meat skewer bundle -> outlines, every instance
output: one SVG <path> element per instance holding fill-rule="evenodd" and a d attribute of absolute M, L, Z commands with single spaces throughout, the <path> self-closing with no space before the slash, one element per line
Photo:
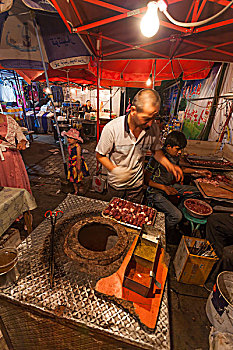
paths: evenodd
<path fill-rule="evenodd" d="M 153 225 L 156 215 L 157 211 L 153 208 L 148 207 L 144 205 L 136 204 L 129 201 L 118 198 L 113 198 L 106 209 L 102 212 L 102 216 L 114 219 L 120 223 L 139 229 L 144 225 L 142 224 Z"/>
<path fill-rule="evenodd" d="M 233 166 L 232 162 L 224 160 L 215 160 L 217 161 L 209 160 L 196 160 L 188 158 L 189 163 L 195 165 L 211 167 L 223 167 L 221 168 L 227 167 L 231 167 Z"/>
<path fill-rule="evenodd" d="M 217 187 L 222 183 L 229 184 L 229 185 L 231 184 L 231 180 L 229 179 L 224 175 L 217 175 L 210 178 L 209 177 L 201 178 L 197 179 L 196 181 L 200 183 L 207 183 L 211 184 L 216 187 Z"/>

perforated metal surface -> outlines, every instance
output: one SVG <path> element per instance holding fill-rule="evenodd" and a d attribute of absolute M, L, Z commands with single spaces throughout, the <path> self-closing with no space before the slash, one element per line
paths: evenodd
<path fill-rule="evenodd" d="M 90 327 L 94 331 L 95 329 L 101 331 L 103 335 L 113 336 L 123 342 L 128 343 L 144 349 L 170 349 L 168 310 L 167 289 L 166 287 L 162 301 L 156 328 L 154 332 L 145 329 L 135 317 L 121 306 L 113 301 L 96 294 L 93 288 L 93 283 L 87 274 L 82 274 L 74 277 L 69 275 L 69 268 L 65 265 L 63 273 L 55 272 L 54 288 L 50 290 L 48 260 L 44 258 L 44 245 L 50 234 L 50 222 L 45 219 L 19 247 L 19 258 L 18 269 L 20 272 L 20 277 L 16 285 L 1 291 L 0 295 L 8 298 L 13 301 L 18 301 L 23 305 L 40 309 L 40 311 L 50 312 L 57 315 L 57 313 L 66 320 L 66 323 L 70 321 L 75 322 L 80 326 Z M 103 210 L 107 203 L 102 201 L 87 198 L 68 195 L 58 208 L 69 214 L 74 212 L 80 215 L 94 212 L 99 213 Z M 155 226 L 164 232 L 164 215 L 159 213 L 156 222 Z"/>

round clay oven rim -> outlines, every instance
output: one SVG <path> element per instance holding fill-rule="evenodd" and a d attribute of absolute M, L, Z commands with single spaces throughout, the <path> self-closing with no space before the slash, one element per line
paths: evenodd
<path fill-rule="evenodd" d="M 119 253 L 125 250 L 127 246 L 128 242 L 128 236 L 126 231 L 124 227 L 117 223 L 113 222 L 108 219 L 103 218 L 99 217 L 94 217 L 92 218 L 84 219 L 79 221 L 73 225 L 70 231 L 71 235 L 77 237 L 76 243 L 76 249 L 78 250 L 81 257 L 90 260 L 94 260 L 98 259 L 102 261 L 112 259 L 119 256 Z M 102 224 L 113 227 L 117 234 L 118 239 L 115 245 L 110 249 L 106 251 L 100 251 L 102 252 L 88 250 L 80 244 L 77 238 L 80 229 L 84 226 L 93 223 Z M 75 233 L 73 232 L 75 228 Z"/>

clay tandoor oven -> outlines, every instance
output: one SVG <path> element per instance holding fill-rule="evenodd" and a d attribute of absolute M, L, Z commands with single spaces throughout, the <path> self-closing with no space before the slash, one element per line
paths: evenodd
<path fill-rule="evenodd" d="M 126 230 L 118 224 L 113 223 L 109 220 L 96 217 L 94 218 L 82 220 L 76 223 L 70 230 L 65 239 L 64 248 L 66 254 L 73 260 L 92 263 L 100 265 L 107 265 L 117 260 L 122 255 L 126 248 L 128 242 Z"/>
<path fill-rule="evenodd" d="M 76 216 L 70 216 L 58 222 L 55 234 L 55 267 L 65 268 L 69 265 L 69 272 L 76 273 L 85 272 L 92 275 L 94 281 L 113 273 L 119 268 L 128 249 L 129 243 L 128 234 L 123 226 L 112 221 L 98 216 L 92 216 L 80 219 Z"/>

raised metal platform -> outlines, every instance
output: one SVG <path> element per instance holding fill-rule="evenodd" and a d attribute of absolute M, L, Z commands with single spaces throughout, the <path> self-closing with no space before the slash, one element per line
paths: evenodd
<path fill-rule="evenodd" d="M 45 246 L 50 234 L 50 221 L 44 220 L 28 237 L 19 247 L 19 257 L 18 268 L 20 276 L 16 284 L 0 291 L 0 315 L 14 350 L 37 349 L 43 350 L 52 349 L 74 350 L 79 349 L 111 349 L 139 349 L 148 349 L 165 350 L 170 349 L 170 338 L 168 309 L 167 288 L 165 288 L 158 319 L 155 331 L 150 331 L 143 326 L 132 313 L 114 300 L 98 294 L 93 290 L 93 282 L 87 273 L 82 272 L 74 276 L 68 265 L 64 267 L 64 270 L 55 272 L 54 288 L 50 290 L 48 258 L 44 256 Z M 107 202 L 72 195 L 68 195 L 58 208 L 66 214 L 75 213 L 81 217 L 90 213 L 100 214 L 106 206 Z M 155 224 L 155 228 L 164 232 L 164 215 L 159 212 Z"/>

